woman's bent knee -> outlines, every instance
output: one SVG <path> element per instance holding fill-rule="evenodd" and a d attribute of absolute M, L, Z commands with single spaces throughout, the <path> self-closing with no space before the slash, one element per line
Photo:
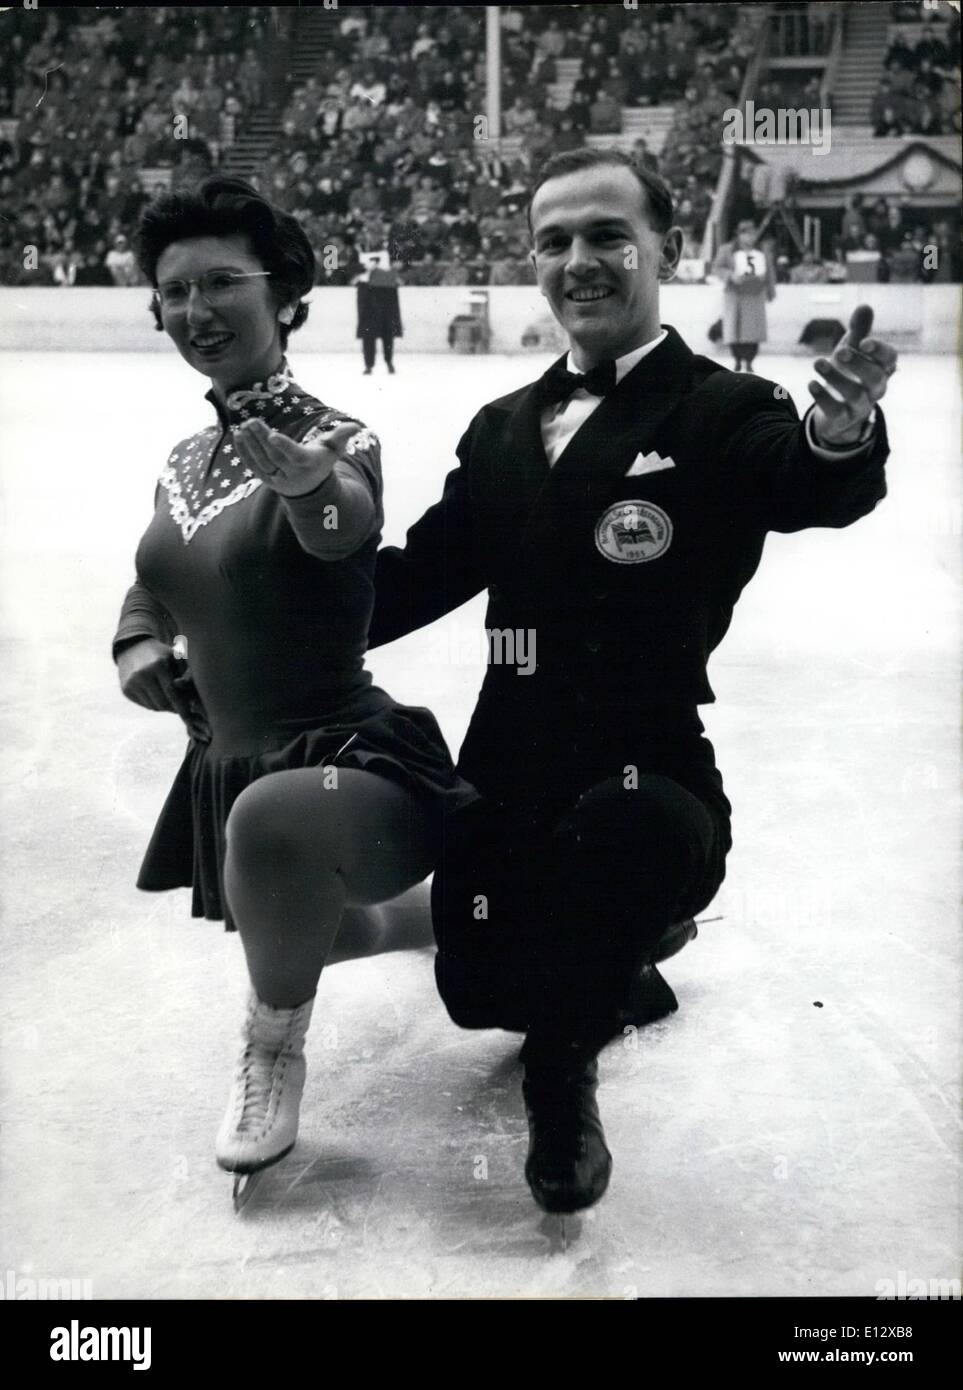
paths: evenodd
<path fill-rule="evenodd" d="M 326 843 L 331 837 L 324 834 L 325 816 L 321 805 L 313 804 L 308 815 L 301 803 L 300 788 L 288 772 L 267 775 L 243 790 L 235 802 L 227 819 L 226 832 L 228 853 L 238 860 L 289 865 L 309 858 L 317 868 L 336 868 L 336 854 L 326 854 Z"/>

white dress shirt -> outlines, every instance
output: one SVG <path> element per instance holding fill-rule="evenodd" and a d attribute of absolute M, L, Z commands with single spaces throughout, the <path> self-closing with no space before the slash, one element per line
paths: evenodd
<path fill-rule="evenodd" d="M 604 400 L 580 388 L 565 400 L 543 410 L 541 416 L 541 431 L 544 448 L 549 465 L 553 466 L 574 435 Z M 864 451 L 872 442 L 873 426 L 875 422 L 875 409 L 864 426 L 865 439 L 845 450 L 840 448 L 826 449 L 816 443 L 812 427 L 813 413 L 811 409 L 806 416 L 806 437 L 810 448 L 817 457 L 826 460 L 844 460 Z M 664 328 L 654 339 L 615 360 L 617 384 L 649 353 L 655 349 L 668 335 Z M 566 354 L 561 366 L 567 370 L 574 370 L 570 365 L 570 354 Z"/>
<path fill-rule="evenodd" d="M 580 388 L 565 400 L 544 410 L 541 417 L 541 430 L 544 447 L 550 466 L 554 464 L 573 436 L 602 402 L 602 397 L 596 396 Z M 668 335 L 664 328 L 655 339 L 616 359 L 616 385 L 645 356 L 659 345 Z M 569 363 L 571 354 L 567 354 L 562 364 L 566 370 L 573 370 Z"/>

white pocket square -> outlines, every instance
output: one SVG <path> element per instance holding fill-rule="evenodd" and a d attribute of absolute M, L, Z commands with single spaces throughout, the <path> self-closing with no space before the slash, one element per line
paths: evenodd
<path fill-rule="evenodd" d="M 639 454 L 627 471 L 626 476 L 634 476 L 675 467 L 674 461 L 671 457 L 663 458 L 656 452 L 652 452 L 646 455 Z"/>

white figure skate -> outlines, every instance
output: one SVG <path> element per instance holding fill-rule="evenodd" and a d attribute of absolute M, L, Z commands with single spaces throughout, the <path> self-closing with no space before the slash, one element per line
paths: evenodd
<path fill-rule="evenodd" d="M 282 1160 L 292 1149 L 297 1138 L 300 1101 L 305 1079 L 304 1042 L 315 1000 L 311 999 L 296 1008 L 274 1008 L 262 1002 L 251 990 L 242 1035 L 244 1047 L 237 1064 L 227 1109 L 217 1136 L 215 1149 L 218 1165 L 235 1174 L 232 1197 L 236 1213 L 246 1205 L 267 1168 Z"/>

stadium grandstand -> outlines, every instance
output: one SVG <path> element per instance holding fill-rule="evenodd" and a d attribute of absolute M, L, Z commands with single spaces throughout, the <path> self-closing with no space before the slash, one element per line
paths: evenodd
<path fill-rule="evenodd" d="M 912 283 L 960 279 L 960 17 L 948 3 L 642 5 L 227 7 L 7 10 L 0 70 L 0 284 L 137 285 L 132 239 L 141 208 L 159 188 L 197 180 L 216 168 L 248 178 L 303 221 L 319 253 L 318 284 L 351 285 L 362 272 L 365 253 L 385 251 L 408 285 L 532 285 L 525 212 L 534 173 L 547 155 L 584 144 L 619 147 L 663 174 L 687 242 L 682 278 L 699 283 L 737 220 L 752 216 L 773 253 L 779 280 L 798 283 L 863 279 Z M 724 138 L 726 112 L 830 113 L 832 140 L 816 151 L 806 139 Z"/>

